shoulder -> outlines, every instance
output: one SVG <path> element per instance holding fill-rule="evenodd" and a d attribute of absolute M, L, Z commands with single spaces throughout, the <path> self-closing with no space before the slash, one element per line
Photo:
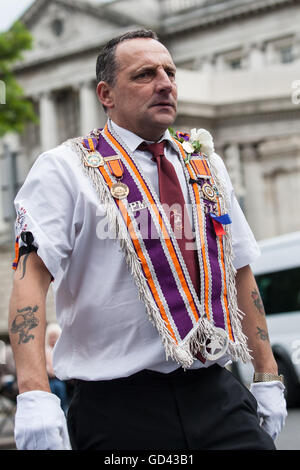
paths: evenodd
<path fill-rule="evenodd" d="M 16 197 L 16 202 L 20 199 L 34 199 L 38 194 L 40 199 L 44 196 L 51 194 L 51 200 L 60 202 L 69 198 L 76 199 L 78 193 L 84 183 L 84 179 L 80 161 L 75 149 L 65 143 L 46 151 L 39 155 L 33 164 L 27 175 L 25 180 Z"/>
<path fill-rule="evenodd" d="M 233 190 L 232 183 L 225 164 L 224 161 L 220 155 L 214 152 L 210 157 L 211 161 L 217 172 L 217 176 L 223 180 L 227 187 L 230 191 Z"/>
<path fill-rule="evenodd" d="M 218 154 L 214 152 L 210 157 L 212 163 L 220 170 L 218 171 L 227 172 L 224 161 L 223 161 L 222 157 Z"/>
<path fill-rule="evenodd" d="M 54 168 L 63 172 L 68 172 L 74 168 L 79 166 L 79 159 L 75 149 L 69 142 L 66 142 L 52 149 L 46 151 L 39 155 L 34 163 L 32 168 L 38 170 L 45 171 L 51 168 Z"/>
<path fill-rule="evenodd" d="M 39 155 L 33 164 L 27 176 L 26 181 L 28 183 L 35 183 L 47 187 L 51 186 L 64 187 L 64 189 L 72 190 L 77 186 L 82 186 L 83 175 L 82 166 L 78 152 L 75 145 L 72 145 L 72 141 L 68 141 L 60 145 L 44 152 Z"/>

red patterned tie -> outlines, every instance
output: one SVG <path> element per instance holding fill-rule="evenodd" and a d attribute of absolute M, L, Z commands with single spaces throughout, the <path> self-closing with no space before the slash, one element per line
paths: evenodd
<path fill-rule="evenodd" d="M 173 207 L 175 211 L 167 211 L 172 228 L 177 239 L 178 244 L 190 275 L 191 279 L 196 291 L 197 295 L 200 296 L 200 275 L 197 251 L 194 249 L 187 249 L 187 245 L 193 244 L 194 239 L 190 222 L 187 211 L 184 211 L 185 206 L 185 202 L 177 175 L 173 165 L 164 155 L 164 151 L 165 141 L 161 141 L 163 142 L 150 144 L 142 143 L 140 147 L 142 150 L 146 150 L 152 153 L 153 159 L 157 163 L 159 182 L 159 186 L 160 202 L 168 208 Z"/>

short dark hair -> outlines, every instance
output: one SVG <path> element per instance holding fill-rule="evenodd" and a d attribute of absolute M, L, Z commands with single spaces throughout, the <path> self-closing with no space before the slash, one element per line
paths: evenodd
<path fill-rule="evenodd" d="M 97 58 L 96 71 L 96 75 L 97 83 L 104 81 L 113 86 L 116 80 L 117 65 L 118 65 L 115 57 L 115 53 L 117 45 L 124 41 L 132 39 L 141 38 L 146 38 L 153 39 L 159 41 L 157 34 L 151 30 L 143 29 L 139 30 L 131 31 L 114 38 L 105 44 L 102 49 Z"/>

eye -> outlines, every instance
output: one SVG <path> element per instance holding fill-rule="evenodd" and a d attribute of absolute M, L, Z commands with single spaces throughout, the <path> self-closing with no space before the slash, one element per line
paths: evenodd
<path fill-rule="evenodd" d="M 176 71 L 172 69 L 167 69 L 166 72 L 171 79 L 175 79 L 176 73 Z"/>
<path fill-rule="evenodd" d="M 135 79 L 140 80 L 145 80 L 150 79 L 154 76 L 155 72 L 152 70 L 149 69 L 142 71 L 138 73 L 135 77 Z"/>

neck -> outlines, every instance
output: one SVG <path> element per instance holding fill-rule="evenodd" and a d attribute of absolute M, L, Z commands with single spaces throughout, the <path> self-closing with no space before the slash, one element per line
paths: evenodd
<path fill-rule="evenodd" d="M 146 141 L 155 142 L 159 141 L 164 134 L 167 129 L 168 128 L 153 129 L 153 125 L 150 130 L 145 130 L 137 129 L 134 127 L 129 125 L 125 125 L 123 124 L 119 121 L 117 119 L 109 118 L 113 123 L 122 128 L 132 133 Z"/>

